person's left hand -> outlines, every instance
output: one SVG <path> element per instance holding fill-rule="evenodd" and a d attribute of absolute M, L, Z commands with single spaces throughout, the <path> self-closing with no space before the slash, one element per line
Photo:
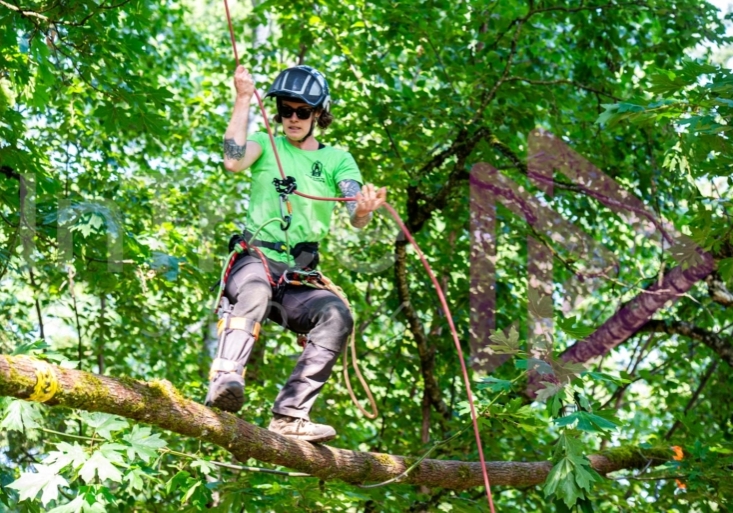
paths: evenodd
<path fill-rule="evenodd" d="M 363 217 L 376 210 L 386 202 L 386 198 L 387 192 L 386 187 L 376 190 L 373 184 L 366 184 L 362 187 L 362 191 L 355 196 L 357 202 L 357 206 L 354 213 L 355 217 Z"/>

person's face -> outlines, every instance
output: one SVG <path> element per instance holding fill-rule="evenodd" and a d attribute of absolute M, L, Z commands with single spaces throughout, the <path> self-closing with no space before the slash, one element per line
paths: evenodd
<path fill-rule="evenodd" d="M 307 104 L 303 102 L 291 101 L 282 101 L 283 108 L 279 109 L 279 113 L 282 119 L 283 128 L 287 137 L 294 140 L 302 139 L 309 132 L 315 111 L 315 110 Z M 297 114 L 309 114 L 305 119 L 300 119 Z M 286 114 L 291 114 L 287 118 Z"/>

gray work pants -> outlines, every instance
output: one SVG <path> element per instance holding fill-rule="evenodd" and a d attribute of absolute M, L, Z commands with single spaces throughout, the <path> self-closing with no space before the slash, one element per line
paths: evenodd
<path fill-rule="evenodd" d="M 286 289 L 281 301 L 274 302 L 272 288 L 265 273 L 263 265 L 258 257 L 249 255 L 240 258 L 235 264 L 226 284 L 225 294 L 233 306 L 232 315 L 262 322 L 269 319 L 292 331 L 300 334 L 309 333 L 308 342 L 290 377 L 276 399 L 272 411 L 277 414 L 306 419 L 320 391 L 331 374 L 333 367 L 351 332 L 353 325 L 353 319 L 349 310 L 338 296 L 329 291 L 303 286 L 291 286 Z M 267 260 L 273 279 L 277 281 L 286 265 Z"/>

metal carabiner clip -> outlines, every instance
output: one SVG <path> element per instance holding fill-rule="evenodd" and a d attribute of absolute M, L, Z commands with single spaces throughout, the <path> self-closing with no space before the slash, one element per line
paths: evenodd
<path fill-rule="evenodd" d="M 291 225 L 292 217 L 290 213 L 291 209 L 288 200 L 286 199 L 287 197 L 281 194 L 279 198 L 280 202 L 280 213 L 281 221 L 280 226 L 283 231 L 287 231 Z M 288 211 L 290 212 L 286 216 L 283 208 L 283 203 L 286 203 L 288 206 Z M 283 227 L 283 222 L 285 223 Z"/>

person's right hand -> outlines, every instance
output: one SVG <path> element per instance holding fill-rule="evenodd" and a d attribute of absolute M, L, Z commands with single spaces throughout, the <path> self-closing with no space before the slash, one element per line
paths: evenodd
<path fill-rule="evenodd" d="M 239 65 L 236 70 L 234 79 L 237 96 L 250 98 L 254 95 L 254 84 L 253 79 L 249 72 L 241 65 Z"/>

